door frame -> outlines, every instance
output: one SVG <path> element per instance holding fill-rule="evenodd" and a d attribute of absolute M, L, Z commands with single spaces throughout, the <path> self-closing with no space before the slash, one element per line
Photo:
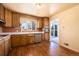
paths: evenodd
<path fill-rule="evenodd" d="M 60 44 L 60 40 L 59 31 L 59 20 L 55 18 L 54 18 L 50 20 L 50 40 L 51 42 L 51 25 L 52 27 L 51 23 L 53 23 L 53 21 L 57 21 L 58 23 L 58 27 L 57 25 L 58 29 L 58 39 L 59 43 L 57 44 Z"/>

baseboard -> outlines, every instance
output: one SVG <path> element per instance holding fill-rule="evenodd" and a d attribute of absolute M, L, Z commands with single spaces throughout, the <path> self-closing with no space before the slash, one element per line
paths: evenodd
<path fill-rule="evenodd" d="M 79 52 L 76 51 L 68 48 L 62 45 L 59 45 L 63 48 L 64 48 L 72 53 L 78 54 L 79 56 Z"/>

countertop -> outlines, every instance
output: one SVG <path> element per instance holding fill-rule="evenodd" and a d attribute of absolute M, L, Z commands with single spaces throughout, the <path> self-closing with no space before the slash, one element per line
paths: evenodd
<path fill-rule="evenodd" d="M 0 40 L 9 39 L 10 37 L 10 35 L 0 35 Z"/>
<path fill-rule="evenodd" d="M 41 31 L 36 31 L 34 32 L 1 32 L 0 35 L 7 35 L 7 34 L 11 35 L 15 35 L 26 34 L 35 34 L 40 33 L 40 34 L 45 32 Z"/>

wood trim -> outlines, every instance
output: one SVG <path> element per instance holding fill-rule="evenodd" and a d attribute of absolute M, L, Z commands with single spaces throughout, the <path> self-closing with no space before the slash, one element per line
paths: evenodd
<path fill-rule="evenodd" d="M 79 56 L 79 52 L 73 50 L 68 48 L 61 45 L 58 45 L 61 47 L 65 49 L 66 50 L 70 51 L 72 53 L 78 54 Z"/>

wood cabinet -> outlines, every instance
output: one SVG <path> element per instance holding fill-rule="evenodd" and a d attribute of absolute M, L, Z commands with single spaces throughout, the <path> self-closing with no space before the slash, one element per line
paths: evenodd
<path fill-rule="evenodd" d="M 20 46 L 21 45 L 20 41 L 21 43 L 21 36 L 19 35 L 12 35 L 11 38 L 11 45 L 12 49 L 14 47 Z"/>
<path fill-rule="evenodd" d="M 48 42 L 50 37 L 49 32 L 50 32 L 49 29 L 50 31 L 49 26 L 50 28 L 49 23 L 49 18 L 45 17 L 44 19 L 43 17 L 43 21 L 44 33 L 45 31 L 44 36 L 44 40 L 48 40 Z M 46 31 L 47 28 L 48 31 Z"/>
<path fill-rule="evenodd" d="M 21 45 L 27 45 L 33 43 L 34 43 L 34 34 L 28 34 L 30 35 L 26 34 L 28 35 L 21 35 L 21 39 L 22 37 L 21 41 Z"/>
<path fill-rule="evenodd" d="M 26 34 L 28 35 L 22 34 L 24 35 L 12 35 L 11 38 L 11 46 L 12 48 L 15 47 L 26 45 L 33 43 L 34 43 L 34 34 L 28 34 L 30 35 Z"/>
<path fill-rule="evenodd" d="M 6 36 L 1 38 L 0 41 L 0 56 L 5 56 L 3 55 L 7 56 L 10 49 L 10 35 L 8 35 Z"/>
<path fill-rule="evenodd" d="M 5 56 L 9 54 L 8 53 L 11 47 L 10 44 L 11 46 L 10 42 L 10 38 L 8 36 L 6 40 L 5 38 Z"/>
<path fill-rule="evenodd" d="M 5 20 L 6 22 L 5 26 L 10 27 L 12 27 L 12 12 L 10 10 L 6 9 L 5 10 Z"/>
<path fill-rule="evenodd" d="M 43 26 L 49 26 L 49 18 L 45 17 L 44 19 L 43 17 Z"/>
<path fill-rule="evenodd" d="M 4 8 L 0 3 L 0 19 L 3 19 L 4 21 Z"/>
<path fill-rule="evenodd" d="M 4 50 L 5 48 L 4 47 L 5 43 L 4 45 L 4 40 L 0 40 L 0 56 L 4 56 Z"/>
<path fill-rule="evenodd" d="M 41 40 L 42 42 L 45 38 L 44 33 L 42 33 L 41 36 Z"/>
<path fill-rule="evenodd" d="M 18 13 L 13 12 L 12 15 L 12 26 L 15 27 L 19 27 L 20 25 L 20 14 Z"/>
<path fill-rule="evenodd" d="M 42 28 L 43 26 L 43 22 L 42 18 L 38 18 L 37 23 L 38 21 L 38 28 Z"/>
<path fill-rule="evenodd" d="M 27 35 L 21 35 L 21 39 L 22 37 L 21 42 L 20 44 L 22 45 L 25 45 L 29 43 L 29 39 Z"/>
<path fill-rule="evenodd" d="M 27 44 L 35 43 L 35 35 L 33 34 L 28 34 L 27 36 L 29 40 L 29 43 Z"/>
<path fill-rule="evenodd" d="M 0 5 L 0 19 L 1 19 L 5 20 L 6 24 L 4 25 L 7 27 L 19 27 L 20 25 L 20 14 L 15 12 L 13 12 L 8 9 L 4 8 L 4 7 L 1 3 Z"/>
<path fill-rule="evenodd" d="M 45 33 L 44 36 L 45 34 L 45 38 L 43 39 L 48 40 L 49 40 L 50 36 L 49 38 L 49 33 Z"/>

